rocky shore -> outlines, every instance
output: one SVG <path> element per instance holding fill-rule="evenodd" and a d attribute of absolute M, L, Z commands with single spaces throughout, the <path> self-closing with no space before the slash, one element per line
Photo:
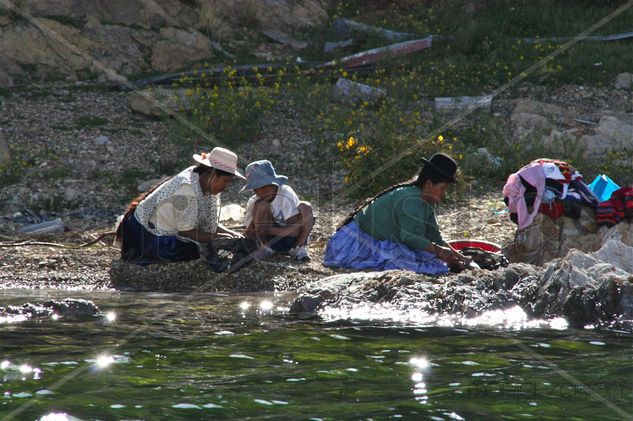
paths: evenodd
<path fill-rule="evenodd" d="M 286 256 L 276 256 L 265 262 L 252 264 L 233 274 L 217 274 L 209 270 L 204 260 L 143 268 L 121 262 L 111 234 L 117 216 L 131 199 L 154 182 L 191 164 L 191 152 L 213 148 L 212 139 L 201 139 L 194 144 L 183 144 L 173 132 L 174 126 L 169 120 L 147 118 L 130 110 L 127 94 L 78 84 L 68 85 L 54 83 L 10 92 L 0 96 L 1 126 L 0 139 L 6 146 L 1 164 L 21 175 L 11 182 L 5 182 L 0 194 L 0 288 L 44 288 L 96 290 L 199 292 L 210 291 L 299 291 L 309 297 L 333 279 L 358 280 L 363 293 L 357 299 L 363 301 L 368 294 L 387 301 L 398 298 L 398 303 L 422 310 L 416 298 L 431 292 L 442 301 L 424 300 L 429 310 L 467 315 L 516 303 L 530 303 L 533 316 L 571 315 L 578 322 L 604 320 L 631 313 L 627 306 L 630 271 L 602 261 L 591 265 L 604 269 L 591 269 L 595 279 L 607 273 L 616 273 L 589 288 L 577 288 L 562 277 L 575 269 L 568 259 L 574 241 L 565 222 L 560 222 L 561 242 L 557 252 L 546 257 L 554 260 L 549 268 L 523 264 L 491 272 L 470 272 L 438 278 L 399 273 L 357 274 L 325 268 L 321 263 L 326 244 L 336 225 L 355 204 L 339 192 L 345 187 L 336 157 L 326 148 L 318 149 L 299 115 L 291 109 L 283 109 L 269 115 L 261 137 L 235 147 L 242 167 L 252 160 L 269 158 L 300 195 L 313 203 L 317 220 L 310 246 L 312 262 L 294 263 Z M 505 212 L 501 194 L 502 182 L 484 182 L 472 178 L 438 207 L 439 222 L 445 239 L 483 239 L 507 246 L 513 242 L 516 228 Z M 546 96 L 537 88 L 526 93 L 544 102 L 500 98 L 492 112 L 512 118 L 518 111 L 537 110 L 553 98 L 574 91 L 568 86 Z M 19 233 L 20 228 L 31 222 L 27 216 L 34 213 L 44 219 L 60 218 L 65 232 L 53 236 L 33 238 Z M 223 204 L 245 204 L 249 194 L 239 194 L 241 183 L 237 182 L 222 195 Z M 630 243 L 630 226 L 620 227 L 617 236 L 600 234 L 603 240 L 614 238 Z M 604 99 L 603 109 L 613 97 L 595 95 L 590 100 Z M 334 302 L 340 291 L 334 289 L 325 302 Z M 590 227 L 582 235 L 593 236 L 601 231 Z M 226 220 L 225 224 L 240 229 L 238 221 Z M 629 94 L 620 93 L 614 97 L 620 102 Z M 601 310 L 599 297 L 604 298 L 605 308 Z M 471 295 L 475 301 L 458 301 Z"/>
<path fill-rule="evenodd" d="M 135 279 L 137 290 L 192 290 L 209 281 L 208 289 L 217 290 L 288 289 L 335 272 L 321 265 L 324 248 L 335 226 L 353 206 L 352 202 L 336 192 L 343 188 L 343 174 L 327 149 L 318 153 L 302 119 L 292 109 L 270 115 L 261 138 L 235 148 L 242 167 L 252 160 L 267 158 L 273 162 L 279 173 L 289 176 L 289 182 L 303 198 L 313 203 L 317 220 L 312 237 L 310 263 L 297 265 L 282 255 L 268 263 L 253 265 L 227 279 L 204 270 L 202 261 L 167 267 L 160 266 L 144 271 L 146 279 L 124 264 L 117 261 L 119 255 L 110 235 L 88 247 L 77 247 L 113 230 L 116 216 L 123 212 L 127 203 L 154 181 L 170 175 L 191 164 L 191 151 L 210 149 L 214 146 L 211 140 L 202 139 L 196 144 L 179 145 L 170 131 L 174 127 L 169 121 L 151 119 L 131 112 L 125 93 L 93 88 L 80 83 L 72 85 L 52 83 L 19 90 L 0 96 L 1 138 L 7 145 L 7 155 L 1 165 L 20 166 L 21 177 L 14 182 L 5 184 L 0 191 L 0 288 L 133 289 L 126 277 Z M 440 206 L 438 213 L 444 236 L 449 239 L 480 238 L 503 244 L 509 243 L 514 235 L 514 226 L 502 213 L 501 184 L 493 186 L 473 184 Z M 61 218 L 66 232 L 53 236 L 32 238 L 18 233 L 19 229 L 32 221 L 19 217 L 27 209 L 46 219 Z M 238 192 L 242 185 L 237 181 L 222 196 L 222 204 L 245 204 L 249 194 Z M 169 277 L 160 274 L 171 273 L 179 274 L 180 284 L 169 281 Z M 28 242 L 50 242 L 65 246 L 26 244 Z"/>

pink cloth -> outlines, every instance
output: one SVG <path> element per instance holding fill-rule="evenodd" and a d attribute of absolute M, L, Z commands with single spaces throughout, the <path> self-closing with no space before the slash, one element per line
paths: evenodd
<path fill-rule="evenodd" d="M 517 213 L 518 223 L 518 228 L 523 229 L 530 225 L 538 212 L 545 187 L 545 180 L 546 176 L 542 166 L 537 163 L 530 163 L 522 168 L 517 172 L 510 175 L 503 189 L 503 195 L 508 198 L 508 208 L 511 213 Z M 533 206 L 532 212 L 529 212 L 524 196 L 525 192 L 525 188 L 519 176 L 531 185 L 535 187 L 537 194 Z"/>

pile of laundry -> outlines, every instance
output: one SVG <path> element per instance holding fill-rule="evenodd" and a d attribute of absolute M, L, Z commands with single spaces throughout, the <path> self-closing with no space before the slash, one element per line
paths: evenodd
<path fill-rule="evenodd" d="M 633 187 L 628 186 L 620 187 L 606 175 L 599 175 L 589 187 L 593 189 L 600 201 L 596 209 L 596 221 L 598 225 L 611 227 L 626 219 L 633 220 Z"/>
<path fill-rule="evenodd" d="M 504 200 L 510 212 L 510 217 L 518 226 L 521 230 L 531 225 L 538 213 L 543 213 L 555 220 L 562 216 L 579 219 L 582 206 L 596 207 L 599 203 L 599 199 L 589 187 L 583 181 L 581 173 L 564 161 L 545 158 L 535 160 L 509 176 L 503 190 Z"/>

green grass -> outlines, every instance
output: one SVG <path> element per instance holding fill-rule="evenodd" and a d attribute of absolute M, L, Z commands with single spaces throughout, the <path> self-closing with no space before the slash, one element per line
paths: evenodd
<path fill-rule="evenodd" d="M 342 69 L 333 69 L 316 74 L 287 77 L 294 65 L 289 64 L 285 76 L 266 83 L 274 92 L 262 90 L 261 95 L 268 105 L 262 110 L 252 108 L 254 98 L 244 94 L 253 88 L 253 80 L 181 81 L 183 86 L 191 90 L 194 105 L 187 116 L 210 135 L 232 147 L 248 143 L 259 136 L 267 111 L 289 101 L 290 107 L 301 112 L 307 128 L 315 139 L 317 153 L 332 153 L 340 158 L 348 184 L 357 186 L 351 194 L 361 197 L 412 175 L 419 164 L 419 158 L 441 150 L 461 159 L 482 146 L 503 159 L 503 167 L 495 172 L 476 166 L 467 170 L 466 178 L 493 178 L 498 181 L 536 157 L 545 156 L 566 160 L 587 174 L 599 170 L 632 179 L 631 169 L 618 167 L 613 159 L 606 163 L 593 163 L 570 145 L 558 150 L 540 143 L 540 132 L 511 147 L 504 140 L 513 135 L 505 117 L 476 112 L 446 127 L 451 117 L 434 113 L 430 105 L 435 97 L 498 93 L 516 96 L 515 87 L 541 85 L 549 89 L 564 84 L 611 87 L 616 74 L 633 70 L 632 41 L 604 42 L 581 41 L 564 44 L 548 39 L 552 37 L 574 37 L 604 19 L 603 24 L 588 35 L 633 31 L 633 8 L 614 15 L 623 2 L 610 0 L 488 0 L 484 2 L 469 0 L 447 0 L 440 2 L 424 0 L 349 0 L 330 2 L 329 18 L 322 27 L 296 32 L 293 37 L 311 40 L 311 47 L 299 53 L 306 62 L 322 62 L 335 57 L 386 45 L 391 43 L 375 34 L 352 34 L 357 44 L 354 50 L 333 54 L 322 53 L 323 42 L 348 38 L 335 32 L 331 26 L 336 18 L 343 17 L 388 29 L 425 35 L 440 34 L 449 37 L 433 43 L 431 48 L 405 56 L 392 57 L 377 64 L 371 72 L 349 74 Z M 332 83 L 341 76 L 388 90 L 387 98 L 375 105 L 363 104 L 342 105 L 330 102 L 329 95 Z M 175 122 L 172 128 L 172 136 L 184 158 L 209 144 L 203 137 Z M 235 64 L 257 63 L 245 49 L 246 41 L 236 54 Z M 180 165 L 159 162 L 154 169 L 161 174 L 175 171 Z M 402 151 L 410 151 L 396 163 L 375 176 L 376 171 Z M 344 146 L 351 136 L 355 139 L 353 147 Z M 539 38 L 541 42 L 527 42 L 521 38 Z M 209 91 L 219 83 L 219 91 Z"/>

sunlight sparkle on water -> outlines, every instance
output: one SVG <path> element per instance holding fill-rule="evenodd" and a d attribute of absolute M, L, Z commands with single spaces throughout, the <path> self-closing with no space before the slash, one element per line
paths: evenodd
<path fill-rule="evenodd" d="M 39 421 L 75 421 L 79 419 L 65 413 L 50 413 L 41 417 Z"/>
<path fill-rule="evenodd" d="M 102 369 L 106 368 L 114 362 L 114 358 L 112 356 L 108 355 L 101 355 L 99 356 L 98 356 L 95 362 L 95 364 L 98 368 Z"/>
<path fill-rule="evenodd" d="M 32 372 L 33 370 L 33 368 L 26 364 L 24 364 L 19 367 L 19 371 L 23 374 L 28 374 Z"/>
<path fill-rule="evenodd" d="M 260 310 L 265 311 L 270 311 L 273 307 L 274 306 L 272 301 L 268 300 L 265 300 L 261 301 L 259 306 Z"/>
<path fill-rule="evenodd" d="M 6 360 L 5 360 L 0 363 L 0 369 L 6 370 L 10 365 L 11 364 L 10 361 Z"/>
<path fill-rule="evenodd" d="M 566 320 L 564 318 L 560 317 L 559 318 L 555 318 L 551 320 L 550 319 L 549 326 L 550 328 L 558 330 L 565 330 L 568 328 L 568 324 Z"/>
<path fill-rule="evenodd" d="M 417 382 L 421 382 L 423 379 L 423 374 L 419 372 L 416 372 L 411 375 L 411 380 L 417 383 Z"/>
<path fill-rule="evenodd" d="M 414 357 L 409 360 L 409 363 L 419 369 L 425 369 L 429 367 L 430 365 L 427 359 L 423 357 L 417 358 L 419 357 Z"/>
<path fill-rule="evenodd" d="M 242 301 L 239 305 L 240 309 L 244 311 L 248 309 L 251 305 L 250 303 L 246 301 Z"/>
<path fill-rule="evenodd" d="M 105 313 L 105 315 L 107 321 L 111 322 L 115 321 L 116 317 L 116 314 L 112 311 Z"/>

